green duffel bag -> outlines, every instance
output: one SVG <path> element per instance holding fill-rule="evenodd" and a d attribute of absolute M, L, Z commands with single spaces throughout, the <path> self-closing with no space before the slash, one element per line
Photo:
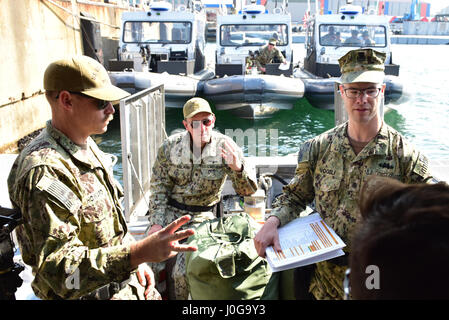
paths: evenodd
<path fill-rule="evenodd" d="M 279 294 L 278 285 L 279 273 L 272 273 L 266 260 L 258 256 L 254 246 L 253 240 L 256 231 L 259 227 L 257 223 L 244 212 L 224 218 L 219 218 L 203 222 L 196 229 L 194 235 L 190 237 L 188 243 L 197 246 L 198 251 L 186 253 L 186 275 L 192 300 L 211 300 L 278 299 Z"/>

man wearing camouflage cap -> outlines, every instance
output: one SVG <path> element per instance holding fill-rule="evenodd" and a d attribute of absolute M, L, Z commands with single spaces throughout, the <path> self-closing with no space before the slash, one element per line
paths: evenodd
<path fill-rule="evenodd" d="M 255 60 L 256 67 L 263 73 L 267 72 L 266 71 L 266 64 L 271 63 L 274 61 L 279 61 L 285 64 L 287 63 L 285 58 L 280 50 L 276 47 L 277 41 L 275 38 L 271 38 L 268 43 L 268 44 L 264 46 L 259 49 L 259 53 Z"/>
<path fill-rule="evenodd" d="M 46 127 L 20 154 L 14 164 L 8 178 L 9 195 L 13 205 L 21 210 L 24 222 L 16 229 L 18 241 L 24 262 L 32 267 L 34 278 L 32 285 L 33 290 L 40 299 L 160 299 L 160 295 L 155 288 L 152 271 L 144 262 L 159 262 L 174 256 L 179 251 L 196 250 L 190 247 L 178 245 L 177 241 L 193 234 L 193 230 L 174 232 L 188 220 L 188 216 L 136 243 L 128 232 L 121 205 L 122 189 L 113 177 L 110 157 L 99 149 L 90 135 L 104 133 L 115 112 L 111 102 L 119 100 L 130 94 L 112 85 L 104 67 L 93 59 L 85 56 L 76 56 L 52 62 L 47 68 L 44 75 L 45 95 L 51 107 L 52 119 L 47 122 Z"/>
<path fill-rule="evenodd" d="M 226 178 L 229 177 L 236 192 L 243 196 L 253 194 L 257 189 L 257 182 L 254 168 L 246 163 L 241 150 L 232 139 L 214 130 L 215 117 L 207 101 L 198 96 L 187 101 L 183 108 L 184 119 L 183 124 L 186 131 L 170 136 L 159 149 L 156 161 L 152 170 L 149 220 L 151 227 L 150 231 L 173 221 L 180 216 L 187 214 L 193 215 L 188 225 L 194 227 L 206 220 L 215 218 L 216 206 L 219 202 Z M 187 299 L 189 294 L 185 278 L 185 270 L 184 253 L 176 257 L 176 262 L 171 272 L 170 268 L 174 261 L 166 264 L 170 279 L 169 284 L 173 279 L 174 287 L 168 293 L 170 299 Z M 154 267 L 155 271 L 164 267 L 159 265 Z"/>
<path fill-rule="evenodd" d="M 361 217 L 358 206 L 359 194 L 362 186 L 370 175 L 388 176 L 404 183 L 414 183 L 427 182 L 432 179 L 428 169 L 428 162 L 426 157 L 418 151 L 397 132 L 385 123 L 379 113 L 379 107 L 385 90 L 384 77 L 384 66 L 385 54 L 369 49 L 357 49 L 349 52 L 339 60 L 342 75 L 340 81 L 339 90 L 349 117 L 348 121 L 304 143 L 300 148 L 295 176 L 284 189 L 267 221 L 255 238 L 255 245 L 259 255 L 264 256 L 266 247 L 272 245 L 276 250 L 280 250 L 277 228 L 298 217 L 300 212 L 308 205 L 315 201 L 315 208 L 328 225 L 335 230 L 347 245 L 346 250 L 350 249 L 351 237 L 355 223 Z M 310 286 L 308 282 L 304 291 L 311 293 L 315 299 L 342 299 L 344 275 L 347 265 L 347 254 L 342 257 L 318 263 L 311 271 Z M 295 273 L 298 277 L 303 276 L 299 268 Z M 304 283 L 295 283 L 299 286 Z"/>

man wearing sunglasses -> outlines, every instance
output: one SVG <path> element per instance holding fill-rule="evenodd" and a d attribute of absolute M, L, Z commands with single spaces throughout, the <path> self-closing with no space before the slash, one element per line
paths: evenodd
<path fill-rule="evenodd" d="M 358 203 L 360 190 L 369 175 L 387 176 L 405 183 L 413 183 L 426 182 L 431 180 L 426 157 L 418 151 L 397 132 L 385 123 L 379 113 L 379 107 L 385 90 L 384 77 L 384 68 L 385 54 L 371 49 L 357 49 L 349 52 L 339 59 L 341 74 L 339 90 L 348 114 L 348 121 L 304 143 L 300 148 L 295 176 L 284 189 L 276 204 L 271 216 L 267 220 L 255 238 L 255 246 L 260 256 L 265 256 L 265 248 L 273 244 L 275 250 L 280 250 L 277 228 L 298 217 L 307 205 L 314 203 L 315 208 L 328 225 L 334 229 L 348 246 L 344 249 L 348 253 L 350 246 L 352 233 L 355 223 L 360 217 Z M 298 288 L 297 296 L 305 297 L 309 292 L 317 299 L 343 299 L 342 285 L 347 264 L 347 255 L 316 264 L 314 269 L 309 271 L 308 281 L 304 281 L 305 276 L 304 269 L 294 270 Z"/>
<path fill-rule="evenodd" d="M 234 190 L 242 196 L 250 195 L 257 190 L 257 182 L 254 169 L 246 163 L 241 150 L 232 139 L 214 130 L 215 117 L 207 101 L 201 98 L 196 97 L 187 101 L 183 108 L 184 119 L 183 124 L 186 131 L 170 136 L 159 149 L 157 158 L 152 170 L 149 221 L 152 230 L 157 230 L 162 226 L 173 221 L 177 218 L 186 214 L 192 215 L 192 220 L 188 225 L 193 227 L 208 219 L 215 219 L 221 195 L 227 177 L 231 179 Z M 168 292 L 170 299 L 187 299 L 189 295 L 185 278 L 185 268 L 184 253 L 176 256 L 176 261 L 167 262 L 166 270 L 168 274 L 170 286 Z M 163 269 L 164 265 L 159 265 L 152 269 Z"/>
<path fill-rule="evenodd" d="M 195 250 L 187 246 L 181 246 L 176 242 L 194 233 L 191 229 L 175 233 L 178 228 L 188 221 L 190 217 L 182 217 L 174 223 L 138 242 L 134 241 L 128 232 L 121 205 L 122 189 L 113 176 L 110 157 L 101 151 L 90 136 L 104 133 L 115 112 L 112 102 L 117 101 L 130 94 L 112 85 L 107 72 L 102 65 L 93 59 L 85 56 L 76 56 L 71 58 L 55 61 L 48 66 L 44 75 L 45 94 L 51 108 L 52 119 L 47 122 L 46 127 L 20 154 L 13 166 L 8 179 L 8 185 L 11 202 L 22 211 L 23 223 L 16 229 L 19 244 L 24 262 L 32 267 L 34 278 L 32 285 L 33 290 L 40 299 L 160 299 L 160 295 L 155 288 L 152 272 L 145 262 L 158 262 L 174 256 L 177 251 Z"/>

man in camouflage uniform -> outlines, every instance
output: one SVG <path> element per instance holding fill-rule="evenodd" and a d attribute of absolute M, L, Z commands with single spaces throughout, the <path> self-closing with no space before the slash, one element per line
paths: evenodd
<path fill-rule="evenodd" d="M 112 85 L 104 67 L 95 60 L 85 56 L 77 56 L 53 62 L 47 67 L 44 77 L 44 87 L 52 112 L 52 120 L 48 121 L 44 130 L 20 154 L 14 164 L 8 178 L 9 195 L 12 203 L 22 211 L 23 223 L 16 229 L 19 244 L 24 262 L 32 267 L 34 278 L 31 286 L 38 298 L 47 299 L 161 299 L 155 287 L 151 269 L 143 262 L 157 262 L 172 257 L 178 251 L 195 249 L 178 245 L 176 241 L 192 234 L 192 229 L 173 234 L 190 217 L 186 217 L 138 242 L 134 241 L 127 230 L 120 201 L 123 194 L 120 186 L 113 177 L 110 157 L 101 151 L 89 135 L 104 133 L 115 112 L 111 102 L 124 98 L 128 93 Z"/>
<path fill-rule="evenodd" d="M 350 248 L 351 236 L 355 223 L 361 217 L 358 205 L 359 195 L 362 186 L 370 175 L 388 176 L 405 183 L 418 183 L 432 180 L 427 168 L 428 160 L 396 131 L 387 125 L 380 116 L 378 109 L 386 86 L 383 82 L 385 54 L 369 49 L 352 50 L 339 59 L 342 74 L 339 89 L 349 117 L 348 121 L 306 142 L 301 146 L 298 156 L 298 163 L 294 178 L 284 189 L 267 221 L 255 238 L 255 245 L 259 255 L 265 256 L 265 247 L 273 245 L 276 250 L 280 250 L 277 228 L 298 217 L 308 204 L 314 201 L 315 207 L 327 224 L 335 230 L 347 245 L 346 251 Z M 317 299 L 341 299 L 343 295 L 342 283 L 347 265 L 347 254 L 343 257 L 318 263 L 312 275 L 309 291 Z"/>
<path fill-rule="evenodd" d="M 196 226 L 205 220 L 215 218 L 214 208 L 219 202 L 226 178 L 229 177 L 236 192 L 243 196 L 249 195 L 257 191 L 257 182 L 254 168 L 245 163 L 242 151 L 231 138 L 212 130 L 216 119 L 207 101 L 201 98 L 193 98 L 186 102 L 183 108 L 184 124 L 186 131 L 170 136 L 159 149 L 157 158 L 152 170 L 149 220 L 151 228 L 169 223 L 178 217 L 187 214 L 193 215 L 189 226 Z M 189 294 L 185 277 L 185 271 L 184 254 L 179 254 L 172 273 L 168 267 L 170 280 L 173 279 L 175 289 L 169 290 L 169 297 L 177 299 L 187 299 Z M 159 265 L 152 267 L 156 270 L 164 267 Z"/>
<path fill-rule="evenodd" d="M 265 69 L 266 64 L 271 63 L 275 60 L 280 61 L 284 64 L 286 64 L 287 63 L 285 58 L 282 53 L 276 46 L 277 40 L 273 38 L 271 38 L 268 43 L 268 44 L 259 49 L 259 54 L 255 60 L 256 65 L 261 72 L 264 73 L 266 72 L 266 67 Z"/>
<path fill-rule="evenodd" d="M 257 58 L 258 52 L 249 51 L 249 57 L 248 55 L 245 59 L 245 74 L 249 74 L 253 73 L 254 70 L 252 69 L 256 67 L 256 62 L 255 62 Z"/>

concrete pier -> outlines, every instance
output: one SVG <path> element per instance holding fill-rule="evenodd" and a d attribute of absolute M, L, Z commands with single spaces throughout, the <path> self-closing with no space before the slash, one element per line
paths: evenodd
<path fill-rule="evenodd" d="M 449 35 L 395 35 L 391 37 L 391 43 L 394 44 L 408 44 L 429 45 L 445 45 L 449 44 Z"/>

